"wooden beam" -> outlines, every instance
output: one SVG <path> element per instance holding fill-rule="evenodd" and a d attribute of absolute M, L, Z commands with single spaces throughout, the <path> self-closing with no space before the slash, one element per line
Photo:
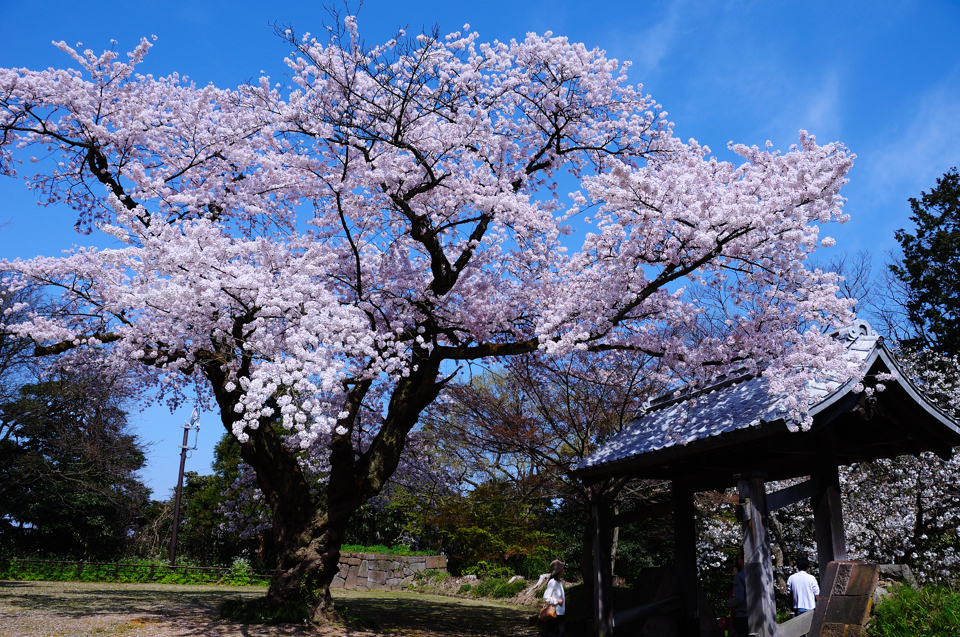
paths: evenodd
<path fill-rule="evenodd" d="M 811 611 L 797 616 L 783 623 L 778 625 L 778 637 L 803 637 L 809 633 L 815 613 Z"/>
<path fill-rule="evenodd" d="M 591 506 L 591 521 L 593 528 L 594 574 L 594 617 L 597 624 L 597 637 L 612 637 L 613 631 L 612 586 L 611 553 L 611 528 L 609 524 L 610 515 L 608 504 L 593 502 Z"/>
<path fill-rule="evenodd" d="M 699 637 L 700 626 L 697 590 L 698 576 L 696 557 L 697 536 L 696 531 L 694 491 L 682 481 L 674 480 L 672 484 L 672 490 L 674 509 L 674 548 L 680 604 L 680 614 L 678 620 L 678 637 Z"/>
<path fill-rule="evenodd" d="M 820 493 L 813 498 L 815 535 L 817 544 L 818 567 L 822 573 L 830 561 L 846 561 L 847 557 L 837 459 L 836 440 L 833 430 L 826 429 L 818 433 L 817 441 L 816 476 L 820 486 Z"/>
<path fill-rule="evenodd" d="M 802 500 L 814 497 L 821 492 L 819 484 L 815 477 L 806 481 L 766 495 L 768 512 L 771 512 Z"/>
<path fill-rule="evenodd" d="M 743 523 L 746 596 L 748 615 L 749 632 L 760 637 L 778 637 L 773 570 L 770 546 L 769 519 L 763 478 L 754 473 L 738 475 L 738 487 L 741 499 L 744 504 L 744 519 Z"/>

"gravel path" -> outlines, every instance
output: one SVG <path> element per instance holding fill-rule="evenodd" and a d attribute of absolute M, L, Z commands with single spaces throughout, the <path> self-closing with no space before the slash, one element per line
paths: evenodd
<path fill-rule="evenodd" d="M 225 599 L 235 597 L 256 597 L 264 594 L 264 589 L 245 587 L 181 586 L 154 584 L 130 584 L 0 581 L 0 637 L 111 637 L 121 635 L 125 637 L 269 637 L 293 635 L 309 635 L 317 637 L 371 637 L 375 635 L 394 635 L 408 637 L 476 637 L 485 636 L 524 637 L 536 635 L 535 631 L 526 627 L 526 619 L 532 612 L 528 609 L 471 600 L 405 593 L 356 593 L 339 591 L 335 597 L 338 607 L 371 628 L 369 632 L 350 630 L 341 626 L 254 626 L 221 621 L 216 616 L 216 606 Z"/>

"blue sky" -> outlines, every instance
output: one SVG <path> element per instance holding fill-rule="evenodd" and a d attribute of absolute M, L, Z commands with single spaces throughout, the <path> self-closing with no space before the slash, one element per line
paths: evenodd
<path fill-rule="evenodd" d="M 767 140 L 784 150 L 796 141 L 799 128 L 810 130 L 822 142 L 840 140 L 859 156 L 844 191 L 851 222 L 822 232 L 837 239 L 836 252 L 870 251 L 877 267 L 896 246 L 894 230 L 909 226 L 907 198 L 933 186 L 935 179 L 960 161 L 960 3 L 941 1 L 912 2 L 720 1 L 577 2 L 564 0 L 492 1 L 478 2 L 367 0 L 359 11 L 360 31 L 370 44 L 386 40 L 400 27 L 418 30 L 439 24 L 441 32 L 460 30 L 467 22 L 483 41 L 522 38 L 527 31 L 552 32 L 606 51 L 609 56 L 634 62 L 629 77 L 665 106 L 680 138 L 696 138 L 725 159 L 727 141 L 761 145 Z M 117 39 L 119 51 L 130 50 L 144 36 L 159 36 L 141 70 L 160 76 L 179 71 L 198 83 L 232 87 L 266 73 L 283 82 L 285 47 L 273 33 L 272 23 L 290 25 L 297 31 L 321 32 L 330 18 L 319 2 L 107 0 L 92 4 L 53 0 L 43 2 L 0 0 L 0 67 L 67 66 L 73 61 L 50 44 L 60 40 L 101 51 Z M 76 236 L 71 211 L 37 207 L 21 184 L 5 177 L 0 182 L 0 257 L 53 255 L 74 245 L 107 245 L 104 236 Z M 157 497 L 165 497 L 176 481 L 182 423 L 189 417 L 189 407 L 175 413 L 156 407 L 131 415 L 143 438 L 154 443 L 144 478 Z M 208 474 L 213 445 L 223 432 L 215 413 L 202 414 L 198 448 L 186 468 Z"/>

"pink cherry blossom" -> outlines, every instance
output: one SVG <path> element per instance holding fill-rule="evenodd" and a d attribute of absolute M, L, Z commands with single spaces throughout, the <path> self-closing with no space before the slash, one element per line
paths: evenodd
<path fill-rule="evenodd" d="M 0 69 L 0 171 L 13 177 L 29 166 L 24 179 L 44 203 L 65 203 L 77 209 L 79 229 L 104 232 L 107 248 L 79 247 L 69 255 L 3 263 L 22 281 L 49 286 L 56 303 L 11 328 L 49 353 L 95 347 L 114 368 L 138 371 L 146 387 L 161 384 L 163 395 L 176 402 L 190 386 L 219 408 L 223 425 L 241 441 L 246 460 L 272 444 L 275 420 L 299 447 L 330 454 L 330 487 L 353 485 L 338 505 L 346 511 L 379 492 L 397 465 L 406 435 L 460 363 L 536 350 L 631 349 L 661 360 L 657 382 L 699 382 L 735 368 L 764 366 L 772 391 L 791 393 L 794 416 L 804 416 L 811 379 L 845 379 L 855 372 L 826 330 L 850 322 L 850 305 L 837 297 L 836 275 L 806 268 L 823 224 L 846 221 L 839 193 L 854 158 L 839 142 L 820 145 L 805 131 L 786 153 L 731 143 L 739 164 L 719 160 L 694 140 L 680 141 L 660 105 L 625 78 L 628 65 L 558 36 L 529 34 L 521 41 L 482 43 L 476 33 L 404 35 L 367 49 L 351 17 L 324 42 L 286 30 L 292 87 L 279 87 L 266 78 L 234 90 L 194 85 L 176 74 L 159 78 L 138 72 L 151 45 L 145 38 L 127 57 L 61 47 L 82 70 Z M 285 482 L 284 472 L 301 472 L 292 456 L 274 466 L 250 460 L 274 515 L 274 529 L 306 524 L 295 501 L 313 498 L 303 482 Z M 725 333 L 692 340 L 705 308 L 684 287 L 704 283 L 729 299 Z M 327 532 L 320 522 L 306 537 Z"/>

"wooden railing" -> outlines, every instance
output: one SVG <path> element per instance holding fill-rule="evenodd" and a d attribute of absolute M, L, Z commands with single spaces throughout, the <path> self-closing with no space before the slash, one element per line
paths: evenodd
<path fill-rule="evenodd" d="M 814 611 L 809 611 L 778 625 L 778 637 L 801 637 L 809 633 L 814 615 Z"/>
<path fill-rule="evenodd" d="M 137 564 L 109 562 L 59 561 L 22 559 L 13 559 L 0 563 L 0 570 L 16 580 L 25 573 L 39 573 L 41 577 L 48 577 L 54 580 L 86 580 L 84 573 L 94 581 L 120 581 L 122 576 L 139 581 L 153 582 L 160 581 L 170 575 L 181 575 L 186 579 L 191 579 L 199 583 L 220 583 L 226 579 L 236 582 L 245 580 L 248 585 L 269 583 L 272 574 L 222 567 L 172 566 L 157 564 Z"/>

